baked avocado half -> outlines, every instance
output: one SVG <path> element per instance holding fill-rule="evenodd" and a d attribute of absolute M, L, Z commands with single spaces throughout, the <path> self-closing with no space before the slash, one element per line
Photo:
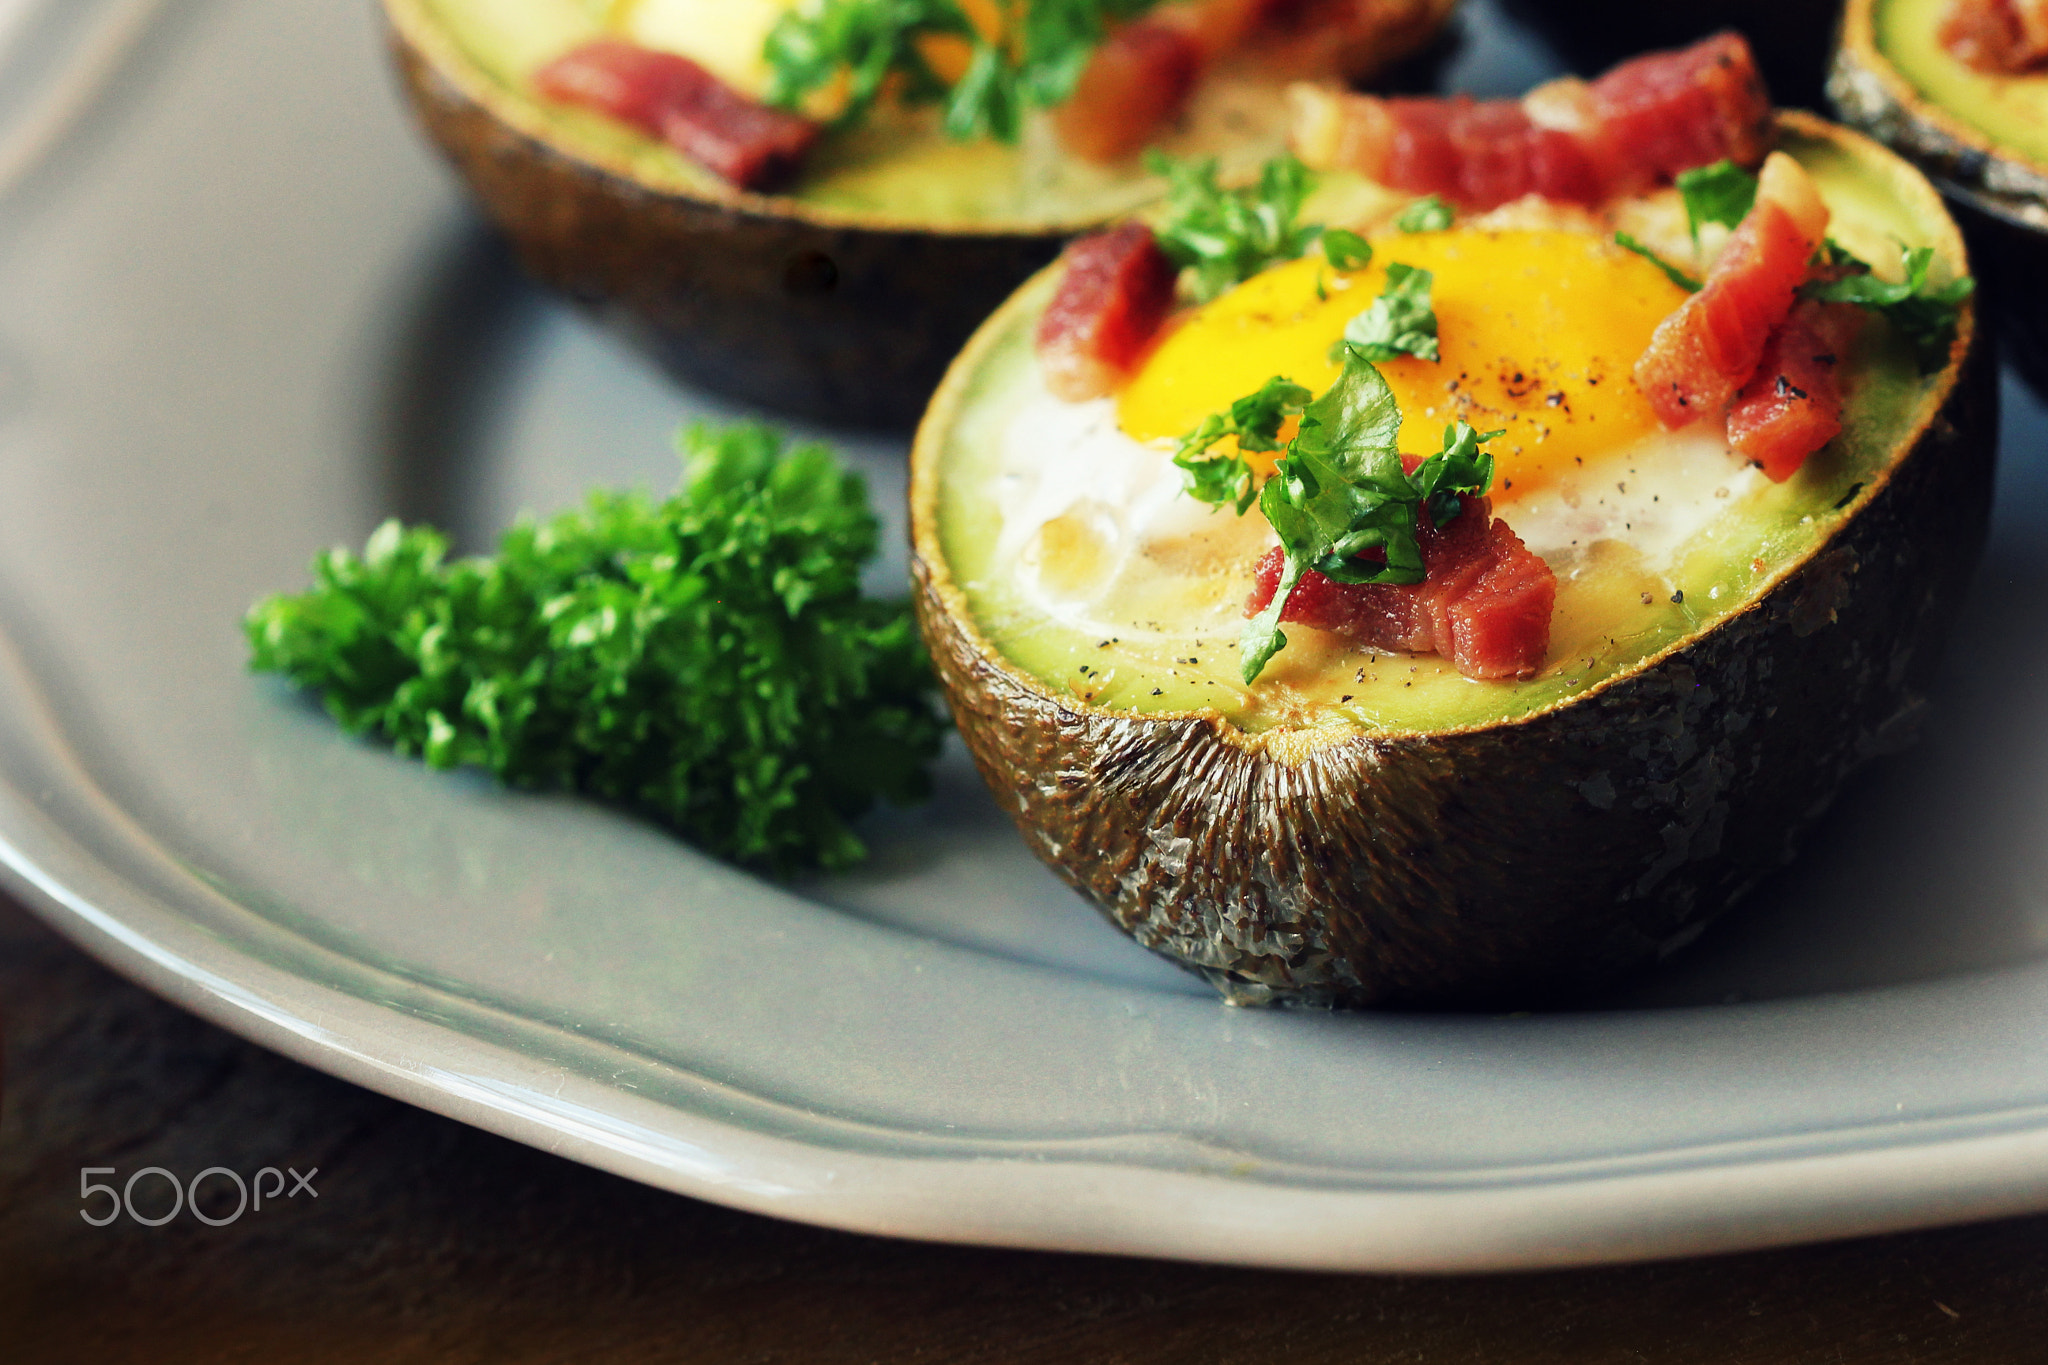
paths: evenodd
<path fill-rule="evenodd" d="M 1239 569 L 1206 605 L 1172 597 L 1119 604 L 1130 635 L 1038 610 L 1009 567 L 1022 562 L 1056 591 L 1104 572 L 1089 518 L 1117 513 L 1081 500 L 1047 520 L 1008 510 L 1062 437 L 1045 404 L 1032 340 L 1060 272 L 1037 276 L 985 324 L 948 374 L 917 435 L 911 471 L 912 565 L 917 611 L 961 733 L 994 792 L 1038 855 L 1142 944 L 1206 977 L 1233 1001 L 1384 1007 L 1529 1007 L 1578 997 L 1679 945 L 1790 855 L 1850 773 L 1911 735 L 1944 637 L 1983 541 L 1991 494 L 1996 387 L 1967 305 L 1945 364 L 1926 374 L 1900 339 L 1873 328 L 1856 354 L 1842 433 L 1787 482 L 1706 480 L 1721 509 L 1651 576 L 1629 554 L 1589 544 L 1570 567 L 1549 661 L 1525 680 L 1473 682 L 1434 657 L 1364 652 L 1302 629 L 1253 685 L 1244 685 L 1225 619 L 1240 623 L 1248 575 Z M 1911 166 L 1860 136 L 1803 114 L 1779 116 L 1780 147 L 1805 167 L 1835 215 L 1831 229 L 1850 245 L 1897 240 L 1933 248 L 1944 270 L 1967 272 L 1964 244 L 1935 191 Z M 1111 499 L 1122 475 L 1109 461 L 1082 461 L 1082 480 Z M 1163 535 L 1132 551 L 1163 562 L 1202 551 Z M 1075 408 L 1076 431 L 1118 421 L 1106 408 Z M 1207 623 L 1179 630 L 1174 612 L 1204 610 Z"/>
<path fill-rule="evenodd" d="M 1914 161 L 1968 211 L 1964 219 L 1997 302 L 1996 319 L 2036 383 L 2048 381 L 2048 70 L 2028 75 L 1991 74 L 1971 67 L 1946 48 L 1940 36 L 1949 0 L 1847 0 L 1827 93 L 1841 118 Z"/>
<path fill-rule="evenodd" d="M 909 427 L 971 330 L 1072 235 L 1159 198 L 1165 183 L 1132 159 L 1104 167 L 1052 153 L 1028 132 L 1021 146 L 947 138 L 930 109 L 828 137 L 814 149 L 799 179 L 774 195 L 735 189 L 666 144 L 599 115 L 538 97 L 533 73 L 568 50 L 608 34 L 609 0 L 383 0 L 398 66 L 419 118 L 536 277 L 623 324 L 683 377 L 769 408 L 854 425 Z M 1216 156 L 1226 178 L 1249 173 L 1285 144 L 1284 80 L 1248 71 L 1207 79 L 1160 147 L 1174 156 Z M 1385 59 L 1405 57 L 1439 28 L 1455 0 L 1424 0 L 1416 26 Z M 697 8 L 724 23 L 725 12 L 707 3 Z"/>

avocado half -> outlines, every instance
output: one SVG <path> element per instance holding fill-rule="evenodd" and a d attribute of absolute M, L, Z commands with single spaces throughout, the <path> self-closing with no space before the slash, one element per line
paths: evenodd
<path fill-rule="evenodd" d="M 587 112 L 555 106 L 530 94 L 527 79 L 540 64 L 601 32 L 587 0 L 383 0 L 396 62 L 419 119 L 514 246 L 527 272 L 619 323 L 683 378 L 769 408 L 837 423 L 906 428 L 915 422 L 952 357 L 982 320 L 1075 234 L 1159 197 L 1164 183 L 1130 166 L 1096 168 L 1060 160 L 1048 171 L 1044 148 L 950 143 L 927 119 L 865 129 L 820 148 L 803 183 L 775 197 L 734 190 L 666 147 Z M 1246 81 L 1197 106 L 1185 129 L 1163 144 L 1176 154 L 1219 154 L 1225 175 L 1245 174 L 1285 146 L 1281 83 Z M 1455 0 L 1439 0 L 1439 23 Z"/>
<path fill-rule="evenodd" d="M 1603 660 L 1558 667 L 1529 683 L 1470 684 L 1446 720 L 1360 726 L 1330 715 L 1295 724 L 1248 724 L 1216 708 L 1111 707 L 1090 702 L 1038 642 L 999 648 L 1000 616 L 983 587 L 951 566 L 977 554 L 969 466 L 1011 384 L 1029 382 L 1031 331 L 1056 282 L 1056 269 L 1031 282 L 983 327 L 948 375 L 918 433 L 911 475 L 915 607 L 961 732 L 990 786 L 1035 852 L 1139 942 L 1207 978 L 1233 1001 L 1381 1007 L 1526 1007 L 1577 997 L 1687 941 L 1712 917 L 1785 860 L 1852 771 L 1912 737 L 1943 639 L 1982 545 L 1990 505 L 1996 414 L 1993 369 L 1966 311 L 1947 368 L 1923 379 L 1900 347 L 1881 341 L 1852 394 L 1845 435 L 1812 460 L 1755 535 L 1712 550 L 1663 632 Z M 1781 115 L 1781 145 L 1807 165 L 1842 218 L 1864 215 L 1864 229 L 1933 245 L 1949 269 L 1968 270 L 1963 241 L 1936 193 L 1913 168 L 1863 138 L 1807 115 Z"/>
<path fill-rule="evenodd" d="M 2036 385 L 2048 390 L 2048 73 L 2026 77 L 1995 76 L 1975 71 L 1946 52 L 1936 35 L 1947 0 L 1849 0 L 1844 12 L 1827 91 L 1840 117 L 1918 164 L 1959 205 L 1995 306 L 1995 320 Z"/>

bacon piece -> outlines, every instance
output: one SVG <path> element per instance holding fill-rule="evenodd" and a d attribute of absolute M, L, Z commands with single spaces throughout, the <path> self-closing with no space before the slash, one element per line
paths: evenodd
<path fill-rule="evenodd" d="M 1726 158 L 1750 167 L 1762 160 L 1770 146 L 1771 104 L 1747 42 L 1734 32 L 1720 33 L 1682 50 L 1638 57 L 1614 67 L 1589 85 L 1587 112 L 1595 133 L 1595 152 L 1613 192 L 1633 192 L 1671 179 L 1682 171 Z"/>
<path fill-rule="evenodd" d="M 1149 226 L 1128 223 L 1076 239 L 1064 252 L 1065 271 L 1056 294 L 1043 315 L 1036 339 L 1042 374 L 1050 391 L 1069 402 L 1107 395 L 1132 370 L 1171 309 L 1178 271 L 1160 248 Z"/>
<path fill-rule="evenodd" d="M 1677 429 L 1705 417 L 1719 415 L 1756 370 L 1768 339 L 1791 311 L 1797 287 L 1806 280 L 1809 262 L 1822 241 L 1829 214 L 1807 174 L 1790 158 L 1776 152 L 1765 162 L 1755 205 L 1738 226 L 1701 288 L 1659 325 L 1634 371 L 1635 382 L 1667 429 Z"/>
<path fill-rule="evenodd" d="M 1142 20 L 1118 27 L 1096 48 L 1069 98 L 1053 112 L 1053 124 L 1064 148 L 1083 159 L 1104 163 L 1118 161 L 1141 150 L 1163 126 L 1180 116 L 1192 95 L 1203 64 L 1203 52 L 1195 36 L 1178 24 Z"/>
<path fill-rule="evenodd" d="M 1741 456 L 1758 464 L 1772 481 L 1784 482 L 1841 430 L 1843 403 L 1840 367 L 1867 315 L 1855 306 L 1801 300 L 1768 342 L 1755 374 L 1736 399 L 1727 419 L 1730 445 Z"/>
<path fill-rule="evenodd" d="M 2048 67 L 2048 0 L 1950 0 L 1938 31 L 1940 41 L 1950 53 L 1972 68 L 1996 74 L 2020 74 Z"/>
<path fill-rule="evenodd" d="M 1181 0 L 1161 6 L 1144 18 L 1113 29 L 1089 60 L 1070 98 L 1053 112 L 1053 124 L 1065 149 L 1085 159 L 1107 164 L 1138 152 L 1185 111 L 1204 69 L 1238 52 L 1262 73 L 1325 77 L 1359 77 L 1417 49 L 1437 31 L 1449 7 L 1447 0 Z"/>
<path fill-rule="evenodd" d="M 1316 87 L 1294 87 L 1291 141 L 1301 158 L 1316 169 L 1350 169 L 1398 190 L 1444 195 L 1468 209 L 1486 210 L 1528 194 L 1589 206 L 1726 157 L 1751 166 L 1765 154 L 1771 109 L 1746 43 L 1737 35 L 1723 33 L 1684 50 L 1641 57 L 1617 67 L 1595 82 L 1559 81 L 1539 87 L 1519 102 L 1375 97 Z"/>
<path fill-rule="evenodd" d="M 1282 611 L 1281 621 L 1332 631 L 1365 648 L 1443 655 L 1467 678 L 1492 679 L 1534 676 L 1547 657 L 1557 585 L 1554 573 L 1504 522 L 1492 518 L 1489 498 L 1463 496 L 1460 514 L 1439 530 L 1422 518 L 1418 536 L 1426 577 L 1420 584 L 1340 584 L 1311 569 L 1297 584 Z M 1258 562 L 1245 615 L 1255 615 L 1270 605 L 1284 568 L 1285 552 L 1276 546 Z"/>
<path fill-rule="evenodd" d="M 546 98 L 590 108 L 665 141 L 718 176 L 744 190 L 771 190 L 789 181 L 821 131 L 819 125 L 790 112 L 761 104 L 739 93 L 688 58 L 606 38 L 578 47 L 536 71 L 534 86 Z"/>

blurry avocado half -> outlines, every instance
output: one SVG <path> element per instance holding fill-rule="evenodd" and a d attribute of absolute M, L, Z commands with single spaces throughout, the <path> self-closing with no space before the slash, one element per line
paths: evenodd
<path fill-rule="evenodd" d="M 1880 326 L 1867 333 L 1841 435 L 1790 482 L 1741 499 L 1679 552 L 1683 591 L 1643 606 L 1631 629 L 1579 646 L 1528 681 L 1406 686 L 1402 667 L 1370 698 L 1343 657 L 1327 690 L 1300 684 L 1291 703 L 1236 686 L 1236 654 L 1220 640 L 1174 644 L 1172 660 L 1033 612 L 996 569 L 1003 508 L 992 487 L 1008 418 L 1039 391 L 1032 333 L 1057 281 L 1057 268 L 1033 280 L 984 326 L 944 381 L 914 445 L 911 498 L 915 603 L 957 723 L 986 779 L 1035 852 L 1123 929 L 1239 1001 L 1380 1007 L 1532 1007 L 1574 1000 L 1688 941 L 1714 916 L 1786 860 L 1850 773 L 1912 734 L 1942 642 L 1981 548 L 1991 499 L 1996 412 L 1992 368 L 1966 308 L 1947 366 L 1923 377 L 1906 348 Z M 1931 245 L 1946 270 L 1967 271 L 1965 248 L 1937 193 L 1908 165 L 1858 135 L 1796 113 L 1781 116 L 1782 142 L 1823 188 L 1842 239 Z M 1438 660 L 1380 654 L 1400 667 Z"/>
<path fill-rule="evenodd" d="M 725 67 L 754 61 L 769 22 L 789 8 L 785 0 L 702 0 L 663 6 L 596 0 L 383 0 L 403 81 L 424 125 L 514 245 L 527 271 L 621 324 L 684 378 L 770 408 L 840 423 L 904 427 L 915 421 L 951 358 L 982 319 L 1077 232 L 1142 206 L 1164 193 L 1164 182 L 1131 162 L 1101 167 L 1061 153 L 1045 128 L 1029 129 L 1019 145 L 948 139 L 934 110 L 880 110 L 859 128 L 825 138 L 788 191 L 773 196 L 736 190 L 664 144 L 593 113 L 550 102 L 532 92 L 532 73 L 569 50 L 610 33 L 660 46 L 664 32 L 645 15 L 673 11 L 697 41 L 719 49 Z M 1217 156 L 1225 179 L 1247 176 L 1285 144 L 1284 81 L 1221 69 L 1202 82 L 1187 113 L 1158 144 L 1169 154 Z M 1437 0 L 1431 12 L 1440 23 L 1454 0 Z"/>
<path fill-rule="evenodd" d="M 1949 0 L 1848 0 L 1829 82 L 1829 95 L 1841 117 L 1915 162 L 1967 209 L 1963 222 L 1971 234 L 1999 328 L 2036 384 L 2048 391 L 2048 72 L 2020 76 L 1988 74 L 1971 68 L 1946 49 L 1939 34 Z"/>

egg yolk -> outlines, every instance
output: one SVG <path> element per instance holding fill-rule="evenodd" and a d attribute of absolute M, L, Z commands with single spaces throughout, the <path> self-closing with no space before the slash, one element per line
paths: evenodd
<path fill-rule="evenodd" d="M 1385 265 L 1396 262 L 1431 271 L 1441 360 L 1401 357 L 1378 366 L 1401 403 L 1403 452 L 1427 455 L 1441 449 L 1444 426 L 1456 419 L 1505 434 L 1489 446 L 1496 459 L 1495 500 L 1507 500 L 1553 481 L 1590 456 L 1628 443 L 1657 428 L 1656 419 L 1630 377 L 1656 326 L 1687 298 L 1654 264 L 1597 236 L 1555 230 L 1497 231 L 1452 230 L 1375 238 L 1374 263 L 1359 272 L 1339 273 L 1319 253 L 1267 271 L 1192 313 L 1156 347 L 1119 400 L 1119 425 L 1136 440 L 1176 439 L 1277 375 L 1321 393 L 1341 372 L 1329 353 L 1351 319 L 1371 305 L 1385 287 Z"/>

